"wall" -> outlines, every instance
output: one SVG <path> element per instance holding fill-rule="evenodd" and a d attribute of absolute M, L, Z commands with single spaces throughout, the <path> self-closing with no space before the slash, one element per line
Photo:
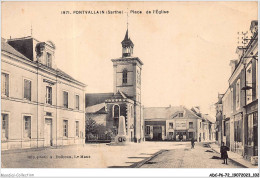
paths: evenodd
<path fill-rule="evenodd" d="M 20 59 L 13 56 L 6 55 L 2 53 L 2 72 L 5 72 L 9 74 L 9 90 L 10 88 L 9 97 L 2 96 L 2 104 L 1 113 L 9 113 L 9 124 L 8 139 L 2 142 L 3 149 L 23 148 L 34 147 L 45 147 L 44 146 L 45 119 L 48 118 L 52 120 L 52 141 L 53 145 L 65 145 L 70 144 L 83 143 L 85 135 L 84 93 L 84 87 L 65 80 L 60 78 L 56 82 L 56 78 L 52 71 L 54 70 L 42 69 L 37 70 L 37 65 Z M 31 139 L 23 138 L 23 129 L 24 125 L 23 120 L 24 115 L 31 116 Z M 28 79 L 32 81 L 31 102 L 23 99 L 24 84 L 23 83 L 24 79 Z M 46 87 L 49 83 L 44 82 L 44 78 L 55 83 L 51 84 L 52 90 L 52 105 L 45 104 Z M 69 93 L 69 108 L 63 108 L 63 100 L 62 91 L 66 89 Z M 63 135 L 63 119 L 68 119 L 68 137 L 64 138 Z M 80 110 L 75 109 L 75 96 L 76 92 L 80 97 Z M 75 137 L 75 121 L 79 121 L 79 137 Z M 56 99 L 58 105 L 56 108 Z"/>

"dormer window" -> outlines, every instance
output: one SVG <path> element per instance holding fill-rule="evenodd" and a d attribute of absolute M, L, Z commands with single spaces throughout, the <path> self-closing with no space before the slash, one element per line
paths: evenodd
<path fill-rule="evenodd" d="M 179 117 L 183 117 L 183 113 L 179 113 L 178 115 Z"/>
<path fill-rule="evenodd" d="M 47 52 L 46 57 L 46 64 L 48 67 L 52 67 L 52 55 L 51 54 Z"/>

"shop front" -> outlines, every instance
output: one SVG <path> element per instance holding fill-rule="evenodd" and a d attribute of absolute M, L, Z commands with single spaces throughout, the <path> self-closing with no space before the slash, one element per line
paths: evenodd
<path fill-rule="evenodd" d="M 178 130 L 177 132 L 176 130 L 176 134 L 175 137 L 176 141 L 186 141 L 187 139 L 187 134 L 186 130 Z"/>
<path fill-rule="evenodd" d="M 243 137 L 243 121 L 242 117 L 243 117 L 242 113 L 239 113 L 235 115 L 234 124 L 234 146 L 233 144 L 234 150 L 235 152 L 241 155 L 243 155 L 243 141 L 242 143 Z"/>
<path fill-rule="evenodd" d="M 258 109 L 258 100 L 257 100 L 246 106 L 246 110 L 247 112 L 246 116 L 245 129 L 245 158 L 249 159 L 250 160 L 252 156 L 258 156 Z"/>
<path fill-rule="evenodd" d="M 166 123 L 165 121 L 145 121 L 145 137 L 146 141 L 158 141 L 165 140 L 166 138 L 166 133 L 165 129 Z"/>

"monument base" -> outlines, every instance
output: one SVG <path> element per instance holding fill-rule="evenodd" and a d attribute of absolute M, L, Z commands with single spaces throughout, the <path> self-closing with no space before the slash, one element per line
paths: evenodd
<path fill-rule="evenodd" d="M 115 141 L 110 143 L 109 145 L 114 146 L 122 146 L 127 145 L 127 140 L 126 136 L 121 136 L 123 135 L 119 136 L 119 135 L 115 137 Z"/>

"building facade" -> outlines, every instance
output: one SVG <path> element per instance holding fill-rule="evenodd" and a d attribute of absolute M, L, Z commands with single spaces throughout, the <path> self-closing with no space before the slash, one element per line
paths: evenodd
<path fill-rule="evenodd" d="M 222 128 L 223 122 L 222 124 L 223 120 L 223 107 L 222 100 L 223 94 L 218 94 L 218 101 L 215 105 L 216 107 L 216 123 L 215 127 L 216 137 L 216 143 L 220 146 L 223 139 Z"/>
<path fill-rule="evenodd" d="M 193 138 L 199 142 L 208 141 L 215 137 L 210 133 L 212 132 L 211 128 L 212 126 L 211 121 L 207 120 L 208 116 L 206 117 L 202 117 L 200 112 L 199 115 L 195 110 L 191 109 L 187 109 L 186 107 L 182 106 L 173 106 L 175 107 L 169 106 L 171 107 L 156 107 L 144 108 L 145 132 L 145 136 L 146 140 L 160 140 L 181 141 L 179 140 L 186 141 L 190 140 Z"/>
<path fill-rule="evenodd" d="M 247 38 L 244 38 L 245 46 L 238 46 L 236 52 L 238 55 L 238 60 L 230 60 L 231 71 L 231 75 L 228 81 L 229 83 L 229 87 L 221 99 L 223 103 L 223 107 L 222 130 L 223 138 L 221 139 L 226 145 L 230 147 L 230 150 L 239 154 L 243 156 L 247 159 L 249 159 L 253 156 L 258 156 L 258 76 L 258 21 L 252 21 L 250 28 L 251 33 L 251 37 Z"/>
<path fill-rule="evenodd" d="M 1 67 L 1 120 L 2 124 L 1 131 L 1 142 L 2 150 L 10 149 L 31 148 L 35 148 L 51 146 L 78 144 L 84 143 L 85 123 L 85 97 L 85 84 L 76 80 L 58 68 L 55 63 L 55 45 L 51 42 L 42 42 L 30 36 L 28 37 L 5 40 L 3 38 L 1 44 L 2 50 Z"/>
<path fill-rule="evenodd" d="M 144 140 L 144 124 L 142 111 L 141 98 L 141 75 L 143 62 L 137 57 L 134 57 L 133 54 L 134 45 L 128 35 L 128 29 L 125 35 L 125 37 L 121 43 L 122 45 L 122 57 L 116 59 L 112 59 L 113 65 L 113 93 L 108 93 L 94 94 L 86 93 L 86 113 L 87 119 L 91 118 L 98 121 L 104 125 L 109 129 L 113 131 L 114 135 L 117 135 L 118 126 L 118 122 L 120 115 L 125 117 L 127 140 L 134 142 L 139 142 Z"/>

